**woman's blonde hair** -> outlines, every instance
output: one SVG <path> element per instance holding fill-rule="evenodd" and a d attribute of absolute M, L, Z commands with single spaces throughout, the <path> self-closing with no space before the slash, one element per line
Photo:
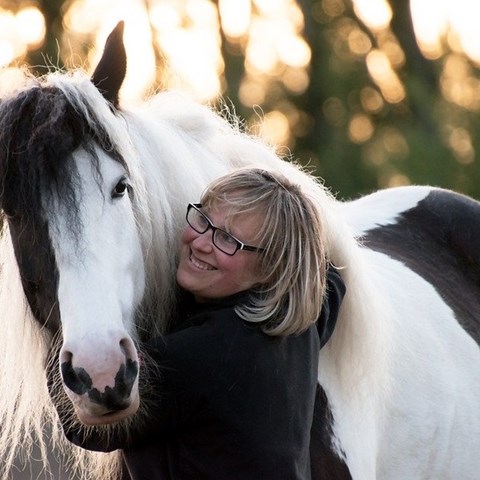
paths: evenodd
<path fill-rule="evenodd" d="M 220 203 L 230 206 L 226 221 L 227 227 L 238 214 L 263 214 L 264 221 L 255 239 L 255 245 L 264 248 L 264 252 L 259 253 L 259 265 L 261 282 L 256 286 L 251 297 L 247 303 L 236 307 L 237 314 L 244 320 L 254 322 L 263 322 L 262 330 L 271 335 L 299 334 L 316 321 L 320 314 L 325 290 L 326 262 L 321 219 L 313 200 L 297 185 L 281 174 L 257 168 L 238 169 L 212 182 L 202 196 L 201 202 L 204 207 L 209 208 Z"/>

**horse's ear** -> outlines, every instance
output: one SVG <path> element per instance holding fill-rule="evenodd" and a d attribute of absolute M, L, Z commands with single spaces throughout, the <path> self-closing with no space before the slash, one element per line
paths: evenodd
<path fill-rule="evenodd" d="M 108 101 L 117 109 L 119 100 L 119 91 L 125 77 L 127 60 L 126 53 L 123 41 L 124 21 L 120 21 L 107 38 L 103 54 L 91 78 L 92 82 L 100 91 L 107 101 Z"/>

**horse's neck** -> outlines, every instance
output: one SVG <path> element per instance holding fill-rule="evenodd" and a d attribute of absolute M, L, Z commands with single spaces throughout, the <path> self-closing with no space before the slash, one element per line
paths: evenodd
<path fill-rule="evenodd" d="M 162 120 L 161 116 L 155 117 L 138 115 L 131 117 L 130 135 L 136 151 L 142 174 L 147 202 L 148 215 L 142 228 L 147 280 L 147 287 L 143 306 L 144 322 L 149 331 L 160 333 L 164 330 L 174 309 L 175 295 L 175 277 L 178 241 L 185 222 L 186 207 L 188 203 L 198 201 L 203 190 L 212 179 L 230 170 L 232 166 L 227 159 L 214 156 L 210 148 L 203 146 L 188 136 L 184 130 L 173 127 Z"/>

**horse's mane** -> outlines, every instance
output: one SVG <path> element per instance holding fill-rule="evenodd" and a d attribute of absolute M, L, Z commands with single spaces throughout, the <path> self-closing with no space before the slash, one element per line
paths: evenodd
<path fill-rule="evenodd" d="M 210 179 L 237 167 L 253 165 L 279 170 L 298 182 L 314 199 L 323 217 L 326 248 L 330 261 L 340 268 L 347 287 L 347 292 L 335 333 L 321 354 L 322 370 L 319 375 L 324 389 L 329 393 L 353 399 L 368 395 L 371 403 L 381 402 L 384 394 L 386 363 L 385 340 L 388 336 L 361 251 L 349 228 L 344 221 L 338 203 L 326 188 L 312 175 L 293 163 L 280 158 L 271 147 L 245 132 L 212 108 L 191 101 L 183 95 L 172 92 L 159 93 L 139 106 L 114 112 L 85 74 L 80 72 L 69 74 L 54 72 L 43 78 L 34 80 L 26 73 L 24 85 L 18 89 L 25 92 L 31 88 L 56 88 L 86 128 L 99 133 L 93 140 L 110 146 L 113 153 L 126 162 L 134 185 L 136 216 L 143 244 L 147 274 L 147 294 L 137 325 L 140 337 L 145 331 L 151 334 L 164 332 L 174 303 L 174 275 L 176 264 L 176 244 L 187 201 L 196 201 Z M 27 455 L 33 442 L 39 445 L 45 458 L 49 450 L 61 451 L 85 478 L 103 480 L 114 478 L 118 467 L 118 455 L 95 454 L 70 446 L 64 439 L 45 385 L 45 365 L 50 339 L 34 320 L 24 298 L 7 226 L 4 224 L 0 247 L 0 302 L 4 324 L 0 338 L 0 448 L 2 455 L 0 478 L 6 478 L 15 456 L 22 452 Z M 0 100 L 0 118 L 4 106 L 9 99 Z M 47 438 L 44 432 L 47 424 L 51 430 Z M 353 411 L 356 416 L 370 412 Z"/>

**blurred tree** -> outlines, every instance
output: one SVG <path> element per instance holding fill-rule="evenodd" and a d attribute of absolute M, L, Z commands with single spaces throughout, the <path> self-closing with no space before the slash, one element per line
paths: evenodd
<path fill-rule="evenodd" d="M 303 164 L 313 163 L 317 172 L 335 192 L 340 192 L 344 197 L 375 188 L 377 184 L 376 179 L 370 174 L 361 161 L 361 146 L 351 141 L 348 136 L 348 118 L 358 110 L 358 92 L 363 85 L 370 83 L 364 62 L 345 56 L 345 31 L 353 28 L 356 22 L 351 5 L 344 5 L 343 2 L 330 3 L 330 10 L 325 10 L 324 2 L 312 2 L 308 0 L 299 1 L 305 20 L 305 36 L 312 51 L 309 88 L 298 100 L 302 110 L 306 112 L 311 120 L 309 133 L 297 143 L 296 153 Z"/>
<path fill-rule="evenodd" d="M 368 28 L 355 12 L 351 1 L 325 0 L 314 2 L 299 0 L 306 21 L 305 35 L 312 50 L 311 81 L 309 88 L 297 104 L 314 118 L 311 130 L 305 138 L 297 140 L 297 152 L 304 163 L 314 158 L 316 170 L 335 191 L 346 197 L 382 187 L 413 183 L 430 184 L 452 188 L 480 197 L 478 182 L 472 182 L 472 173 L 477 179 L 479 167 L 471 159 L 463 162 L 452 154 L 448 131 L 456 128 L 447 123 L 455 117 L 462 125 L 470 114 L 443 99 L 439 86 L 442 78 L 442 61 L 427 60 L 422 53 L 416 40 L 409 3 L 402 0 L 390 0 L 392 15 L 389 25 L 376 29 Z M 467 142 L 472 131 L 464 128 L 457 133 Z"/>
<path fill-rule="evenodd" d="M 379 188 L 412 183 L 431 184 L 455 189 L 480 198 L 480 172 L 476 152 L 480 150 L 480 83 L 478 67 L 450 37 L 442 45 L 443 50 L 433 59 L 427 59 L 416 36 L 409 2 L 401 0 L 385 0 L 384 20 L 376 24 L 369 22 L 359 9 L 358 0 L 293 0 L 274 3 L 286 5 L 289 24 L 280 19 L 271 3 L 259 0 L 202 0 L 210 12 L 213 7 L 217 15 L 218 41 L 222 62 L 219 74 L 222 94 L 251 127 L 258 127 L 259 117 L 268 125 L 274 139 L 303 164 L 311 166 L 340 197 L 350 197 Z M 81 3 L 58 0 L 35 0 L 44 15 L 46 30 L 45 43 L 22 58 L 40 73 L 46 72 L 40 66 L 46 63 L 62 67 L 67 61 L 59 55 L 59 46 L 67 40 L 76 54 L 82 57 L 93 42 L 95 32 L 73 32 L 64 21 L 70 8 Z M 156 73 L 154 88 L 165 87 L 164 66 L 167 57 L 161 34 L 166 22 L 159 20 L 157 8 L 163 6 L 174 20 L 173 8 L 180 19 L 177 26 L 187 32 L 196 21 L 187 0 L 169 3 L 156 0 L 146 0 L 136 8 L 143 8 L 150 21 Z M 226 29 L 223 16 L 227 5 L 249 15 L 244 31 L 233 34 Z M 17 11 L 29 2 L 0 0 L 2 8 Z M 285 54 L 285 43 L 289 52 L 301 52 L 294 60 Z M 306 66 L 298 58 L 305 58 L 309 53 Z"/>
<path fill-rule="evenodd" d="M 62 38 L 63 32 L 62 13 L 65 0 L 37 0 L 38 7 L 44 15 L 46 31 L 44 42 L 41 49 L 32 50 L 27 53 L 26 63 L 32 66 L 32 70 L 38 74 L 45 74 L 52 65 L 59 68 L 63 68 L 64 64 L 59 51 L 59 39 Z"/>

